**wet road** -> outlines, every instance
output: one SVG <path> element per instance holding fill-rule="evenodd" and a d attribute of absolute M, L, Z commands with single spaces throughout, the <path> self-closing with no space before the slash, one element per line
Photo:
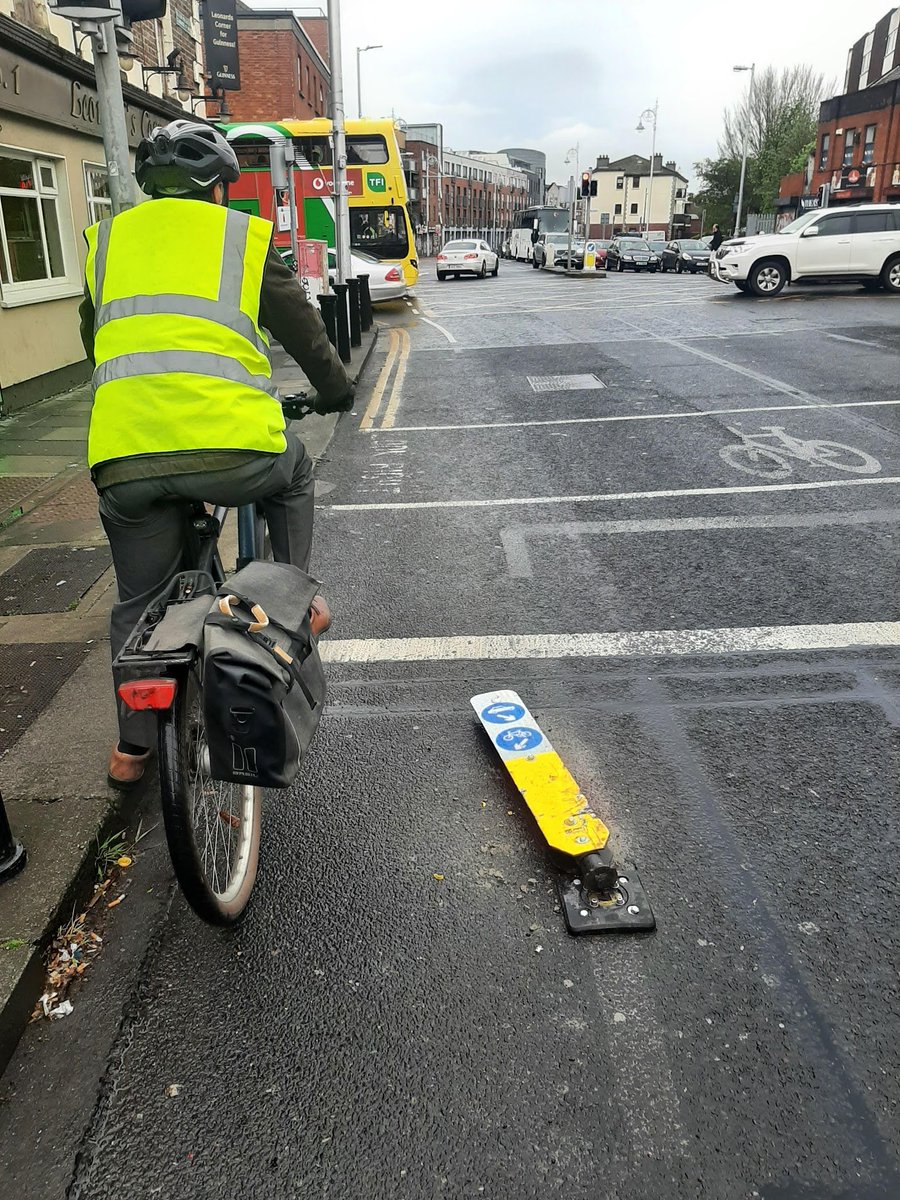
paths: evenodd
<path fill-rule="evenodd" d="M 571 281 L 504 262 L 497 280 L 423 281 L 411 303 L 391 306 L 356 414 L 343 422 L 320 471 L 315 568 L 334 601 L 330 706 L 300 786 L 268 803 L 258 894 L 242 928 L 229 934 L 200 927 L 177 895 L 120 951 L 128 980 L 122 1025 L 94 1037 L 87 1015 L 79 1032 L 77 1159 L 60 1154 L 54 1179 L 85 1200 L 344 1197 L 612 1200 L 870 1200 L 900 1196 L 900 1012 L 896 810 L 900 697 L 896 524 L 900 508 L 900 301 L 854 288 L 799 289 L 760 303 L 699 278 L 642 275 Z M 558 870 L 470 711 L 470 696 L 502 686 L 519 691 L 612 831 L 617 853 L 637 863 L 659 922 L 654 935 L 571 938 L 555 900 Z M 38 1174 L 35 1132 L 59 1104 L 33 1078 L 60 1055 L 61 1029 L 24 1046 L 17 1060 L 4 1160 L 24 1199 Z M 148 856 L 147 887 L 165 882 L 164 857 Z M 100 1030 L 103 996 L 90 1000 Z"/>

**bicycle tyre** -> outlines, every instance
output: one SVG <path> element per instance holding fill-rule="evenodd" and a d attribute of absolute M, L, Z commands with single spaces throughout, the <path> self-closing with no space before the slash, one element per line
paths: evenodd
<path fill-rule="evenodd" d="M 171 712 L 159 721 L 158 742 L 160 791 L 165 832 L 175 875 L 189 905 L 201 919 L 215 926 L 231 926 L 241 919 L 249 901 L 258 869 L 263 789 L 210 779 L 204 764 L 201 688 L 197 667 L 193 667 L 180 681 Z M 218 865 L 220 847 L 225 851 L 227 871 L 220 881 Z M 198 837 L 201 818 L 205 818 L 202 839 Z"/>
<path fill-rule="evenodd" d="M 860 474 L 874 474 L 881 470 L 880 462 L 867 453 L 837 442 L 816 439 L 806 444 L 815 455 L 813 461 L 815 465 L 833 467 L 843 471 Z M 841 453 L 849 456 L 858 461 L 851 463 L 836 461 L 829 455 Z M 824 450 L 826 456 L 822 459 L 819 455 Z"/>
<path fill-rule="evenodd" d="M 789 462 L 775 451 L 766 448 L 740 444 L 723 447 L 719 452 L 723 461 L 733 468 L 743 472 L 770 479 L 782 479 L 792 474 L 792 468 Z M 762 460 L 771 461 L 778 469 L 770 469 L 753 465 Z"/>

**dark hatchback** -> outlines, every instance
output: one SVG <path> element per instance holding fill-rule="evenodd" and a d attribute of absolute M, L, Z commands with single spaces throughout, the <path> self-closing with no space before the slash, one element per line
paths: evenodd
<path fill-rule="evenodd" d="M 677 239 L 667 243 L 662 251 L 661 262 L 661 270 L 665 272 L 671 269 L 679 273 L 687 272 L 707 274 L 711 253 L 708 246 L 703 241 L 695 239 Z"/>
<path fill-rule="evenodd" d="M 637 272 L 643 270 L 656 271 L 660 259 L 645 239 L 633 237 L 620 237 L 613 239 L 607 250 L 606 261 L 606 270 L 622 272 L 628 268 Z"/>

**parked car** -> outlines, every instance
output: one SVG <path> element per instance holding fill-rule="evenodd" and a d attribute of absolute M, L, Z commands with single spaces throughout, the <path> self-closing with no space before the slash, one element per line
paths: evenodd
<path fill-rule="evenodd" d="M 633 236 L 622 236 L 613 239 L 608 247 L 606 264 L 607 270 L 623 271 L 629 269 L 639 272 L 644 269 L 655 272 L 659 263 L 658 255 L 652 250 L 646 239 Z"/>
<path fill-rule="evenodd" d="M 777 296 L 789 282 L 820 280 L 858 280 L 870 288 L 881 288 L 900 296 L 900 209 L 893 205 L 869 204 L 813 211 L 799 217 L 774 234 L 732 239 L 723 243 L 710 259 L 709 272 L 711 277 L 723 283 L 733 283 L 739 290 L 763 297 Z"/>
<path fill-rule="evenodd" d="M 568 233 L 542 233 L 533 246 L 532 266 L 536 269 L 546 266 L 566 266 L 569 259 L 569 240 Z M 571 265 L 579 269 L 583 267 L 585 242 L 581 238 L 573 237 L 571 247 Z"/>
<path fill-rule="evenodd" d="M 663 273 L 671 269 L 678 273 L 688 272 L 695 273 L 700 272 L 707 273 L 711 252 L 708 246 L 701 239 L 676 239 L 665 244 L 661 251 L 660 268 Z"/>
<path fill-rule="evenodd" d="M 607 252 L 611 243 L 609 239 L 594 239 L 594 244 L 596 249 L 595 258 L 595 269 L 606 269 Z"/>
<path fill-rule="evenodd" d="M 466 239 L 447 242 L 437 256 L 437 278 L 441 281 L 445 280 L 450 273 L 458 278 L 463 274 L 473 274 L 483 278 L 489 273 L 497 277 L 499 269 L 499 257 L 485 241 L 478 239 Z"/>
<path fill-rule="evenodd" d="M 404 279 L 402 265 L 389 262 L 383 262 L 365 252 L 351 251 L 351 267 L 354 277 L 363 274 L 368 276 L 369 292 L 372 304 L 401 298 L 407 294 L 408 289 Z M 328 262 L 329 278 L 333 282 L 336 275 L 336 251 L 330 248 L 328 252 Z"/>

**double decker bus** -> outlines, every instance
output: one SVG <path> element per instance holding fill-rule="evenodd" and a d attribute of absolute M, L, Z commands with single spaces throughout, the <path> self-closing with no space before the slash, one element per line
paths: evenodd
<path fill-rule="evenodd" d="M 513 225 L 510 236 L 510 258 L 522 261 L 530 261 L 532 257 L 532 233 L 535 229 L 540 233 L 560 233 L 568 231 L 569 219 L 569 209 L 547 206 L 535 206 L 516 212 L 513 216 Z"/>
<path fill-rule="evenodd" d="M 225 124 L 219 126 L 234 148 L 241 166 L 241 178 L 229 188 L 229 205 L 270 220 L 276 224 L 275 245 L 282 251 L 290 246 L 290 230 L 277 228 L 277 210 L 288 204 L 286 195 L 277 195 L 271 181 L 269 153 L 270 144 L 289 137 L 295 149 L 295 185 L 298 237 L 325 240 L 330 248 L 335 246 L 331 122 L 323 118 L 305 121 L 288 119 L 283 121 Z M 418 276 L 418 261 L 413 231 L 408 214 L 406 183 L 393 121 L 385 120 L 350 120 L 346 121 L 347 169 L 351 248 L 400 267 L 407 287 L 415 286 Z"/>

